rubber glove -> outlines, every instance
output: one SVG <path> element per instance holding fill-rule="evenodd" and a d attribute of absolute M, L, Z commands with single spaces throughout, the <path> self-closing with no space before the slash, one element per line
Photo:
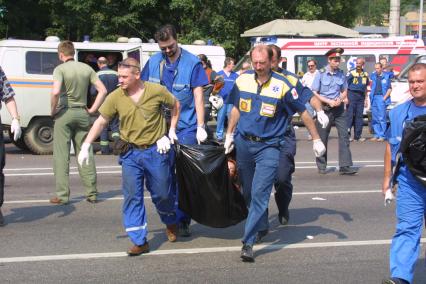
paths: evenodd
<path fill-rule="evenodd" d="M 206 130 L 205 132 L 204 126 L 197 126 L 196 138 L 198 143 L 199 144 L 203 142 L 207 139 L 207 135 L 208 137 Z"/>
<path fill-rule="evenodd" d="M 314 153 L 317 158 L 323 156 L 325 154 L 326 150 L 326 149 L 321 139 L 317 139 L 313 140 L 313 149 Z"/>
<path fill-rule="evenodd" d="M 14 141 L 16 141 L 20 138 L 22 133 L 20 125 L 19 120 L 15 118 L 13 118 L 11 124 L 11 133 L 15 134 L 14 135 Z"/>
<path fill-rule="evenodd" d="M 320 125 L 321 123 L 322 128 L 326 128 L 329 123 L 329 119 L 327 115 L 325 114 L 323 110 L 317 112 L 317 119 L 319 123 Z"/>
<path fill-rule="evenodd" d="M 178 141 L 178 138 L 176 134 L 176 129 L 174 128 L 170 128 L 169 131 L 168 136 L 170 140 L 170 143 L 173 144 L 174 144 L 174 141 Z"/>
<path fill-rule="evenodd" d="M 163 154 L 167 153 L 170 149 L 170 145 L 171 145 L 169 138 L 166 136 L 164 136 L 161 138 L 156 142 L 157 146 L 157 152 L 161 153 L 159 154 Z"/>
<path fill-rule="evenodd" d="M 234 139 L 233 134 L 226 134 L 225 137 L 224 147 L 225 149 L 225 154 L 227 154 L 231 153 L 234 148 Z"/>
<path fill-rule="evenodd" d="M 81 147 L 81 149 L 78 155 L 78 162 L 80 166 L 83 166 L 85 162 L 87 166 L 88 164 L 89 166 L 89 148 L 90 150 L 91 143 L 84 142 Z"/>
<path fill-rule="evenodd" d="M 387 189 L 386 194 L 385 192 L 384 202 L 384 206 L 387 206 L 387 204 L 390 204 L 394 199 L 395 198 L 391 190 L 392 189 Z"/>

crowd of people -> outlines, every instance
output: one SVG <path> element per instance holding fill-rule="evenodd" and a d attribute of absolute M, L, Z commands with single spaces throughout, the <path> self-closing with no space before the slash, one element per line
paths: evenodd
<path fill-rule="evenodd" d="M 353 165 L 349 141 L 366 141 L 362 134 L 364 108 L 370 103 L 372 114 L 373 141 L 386 141 L 385 174 L 382 188 L 384 195 L 396 180 L 399 185 L 397 196 L 397 229 L 391 248 L 391 277 L 382 283 L 411 283 L 418 252 L 426 201 L 426 188 L 397 157 L 405 123 L 426 113 L 426 64 L 415 64 L 409 71 L 408 80 L 412 99 L 391 111 L 389 128 L 386 119 L 386 110 L 392 90 L 390 82 L 395 74 L 386 69 L 387 62 L 377 62 L 371 75 L 364 71 L 364 58 L 356 58 L 356 68 L 345 74 L 339 67 L 343 48 L 333 48 L 326 53 L 328 64 L 320 69 L 314 59 L 307 61 L 307 71 L 302 78 L 278 66 L 282 57 L 280 48 L 274 45 L 257 45 L 250 50 L 250 64 L 244 63 L 239 74 L 233 71 L 236 59 L 226 57 L 222 71 L 214 72 L 206 55 L 195 56 L 179 46 L 175 27 L 166 24 L 157 30 L 155 38 L 161 51 L 151 57 L 141 70 L 140 62 L 133 58 L 126 58 L 114 68 L 108 67 L 111 60 L 105 57 L 96 58 L 97 74 L 89 65 L 74 61 L 75 51 L 72 41 L 62 41 L 58 47 L 58 57 L 63 63 L 54 69 L 51 97 L 51 114 L 54 121 L 54 166 L 56 193 L 49 201 L 56 205 L 66 205 L 70 200 L 69 177 L 70 147 L 72 142 L 78 155 L 78 170 L 86 190 L 86 200 L 91 203 L 97 203 L 97 182 L 92 143 L 100 136 L 101 152 L 107 155 L 110 151 L 108 129 L 112 130 L 113 150 L 119 157 L 119 163 L 122 167 L 123 217 L 124 227 L 133 245 L 126 251 L 130 257 L 149 252 L 147 215 L 143 195 L 145 184 L 164 226 L 168 240 L 173 243 L 180 237 L 190 237 L 191 217 L 178 208 L 179 187 L 176 178 L 174 142 L 193 146 L 214 138 L 227 155 L 235 150 L 236 162 L 231 162 L 233 177 L 237 171 L 240 185 L 248 210 L 242 240 L 241 259 L 245 262 L 254 262 L 253 247 L 269 233 L 268 213 L 269 199 L 274 187 L 279 223 L 286 226 L 290 219 L 289 207 L 293 194 L 292 175 L 295 170 L 296 140 L 292 119 L 295 112 L 299 114 L 311 137 L 319 174 L 328 174 L 327 162 L 328 140 L 332 124 L 336 127 L 338 135 L 339 172 L 343 175 L 354 175 L 359 171 Z M 20 135 L 19 116 L 14 98 L 14 93 L 4 73 L 0 68 L 2 86 L 0 95 L 13 119 L 11 129 L 16 141 Z M 3 139 L 0 135 L 0 208 L 3 202 L 5 152 Z M 215 96 L 217 115 L 217 125 L 214 135 L 206 126 L 212 106 L 210 96 Z M 88 92 L 95 98 L 89 109 L 86 102 Z M 99 115 L 92 127 L 90 124 L 90 115 Z M 393 177 L 391 169 L 400 163 Z M 5 224 L 0 210 L 0 225 Z M 367 91 L 371 80 L 371 92 Z"/>

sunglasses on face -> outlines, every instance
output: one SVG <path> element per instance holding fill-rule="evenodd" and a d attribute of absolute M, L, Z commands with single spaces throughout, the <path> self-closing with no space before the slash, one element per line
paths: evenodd
<path fill-rule="evenodd" d="M 308 65 L 308 67 L 315 67 L 315 65 Z"/>

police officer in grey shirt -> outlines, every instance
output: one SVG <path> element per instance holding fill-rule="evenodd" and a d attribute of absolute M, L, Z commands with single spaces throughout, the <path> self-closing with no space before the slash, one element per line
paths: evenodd
<path fill-rule="evenodd" d="M 317 128 L 322 141 L 327 148 L 328 139 L 333 121 L 337 129 L 339 140 L 339 174 L 352 175 L 357 173 L 357 169 L 353 168 L 351 153 L 349 147 L 349 137 L 347 131 L 346 113 L 343 102 L 347 96 L 347 83 L 345 75 L 339 67 L 341 55 L 344 51 L 342 48 L 333 48 L 324 55 L 328 57 L 328 65 L 320 70 L 315 77 L 312 86 L 312 90 L 315 96 L 322 102 L 324 111 L 329 118 L 330 122 L 326 128 L 322 128 L 317 121 Z M 324 155 L 316 158 L 317 166 L 320 174 L 327 174 L 327 150 Z"/>

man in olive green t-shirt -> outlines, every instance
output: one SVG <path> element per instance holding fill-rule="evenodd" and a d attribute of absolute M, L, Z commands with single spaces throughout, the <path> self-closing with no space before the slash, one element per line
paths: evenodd
<path fill-rule="evenodd" d="M 54 157 L 54 169 L 56 188 L 56 196 L 50 199 L 50 202 L 54 204 L 67 204 L 70 198 L 69 179 L 70 143 L 72 142 L 75 147 L 77 153 L 78 153 L 90 127 L 90 115 L 95 113 L 103 101 L 106 95 L 106 89 L 92 68 L 86 64 L 74 61 L 75 50 L 72 42 L 68 41 L 62 41 L 58 47 L 58 54 L 59 58 L 63 63 L 55 68 L 53 75 L 53 86 L 51 94 L 51 114 L 55 122 L 54 127 L 53 153 Z M 95 163 L 78 167 L 79 173 L 86 190 L 86 200 L 91 203 L 95 203 L 97 199 L 96 176 L 96 172 Z M 88 88 L 92 83 L 98 91 L 97 98 L 90 109 L 87 109 L 87 98 Z"/>
<path fill-rule="evenodd" d="M 123 210 L 124 218 L 124 226 L 129 237 L 134 244 L 127 252 L 130 256 L 139 255 L 149 251 L 147 236 L 148 232 L 143 190 L 145 178 L 147 188 L 150 192 L 152 200 L 162 221 L 166 226 L 166 233 L 169 241 L 175 242 L 177 230 L 175 208 L 175 196 L 171 189 L 170 159 L 174 154 L 170 146 L 171 141 L 166 135 L 167 127 L 161 106 L 165 105 L 173 108 L 171 122 L 171 127 L 176 127 L 179 116 L 179 103 L 165 87 L 155 83 L 140 81 L 140 67 L 138 61 L 132 58 L 128 58 L 118 65 L 118 73 L 120 88 L 109 94 L 99 111 L 100 115 L 95 122 L 83 144 L 78 159 L 80 165 L 93 163 L 93 159 L 90 155 L 88 150 L 91 144 L 100 134 L 102 130 L 114 116 L 118 114 L 119 122 L 120 139 L 126 143 L 129 148 L 121 152 L 119 162 L 122 166 L 122 187 L 124 198 Z"/>

